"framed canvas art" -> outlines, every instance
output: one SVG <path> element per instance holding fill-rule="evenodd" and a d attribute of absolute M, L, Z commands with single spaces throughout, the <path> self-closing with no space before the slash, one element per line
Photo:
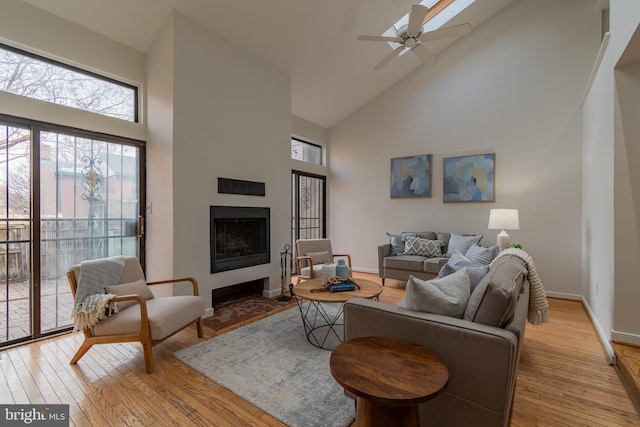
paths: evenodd
<path fill-rule="evenodd" d="M 443 198 L 444 202 L 495 202 L 495 164 L 496 156 L 494 152 L 489 154 L 476 155 L 457 157 L 443 158 L 443 187 L 444 185 Z"/>
<path fill-rule="evenodd" d="M 391 185 L 390 194 L 391 198 L 422 197 L 431 197 L 432 167 L 432 154 L 425 154 L 391 159 Z"/>

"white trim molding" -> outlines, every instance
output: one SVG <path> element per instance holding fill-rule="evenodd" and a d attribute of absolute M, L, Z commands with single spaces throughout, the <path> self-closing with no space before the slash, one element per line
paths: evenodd
<path fill-rule="evenodd" d="M 640 346 L 640 335 L 623 332 L 612 330 L 612 341 L 623 344 L 627 344 L 636 346 Z"/>
<path fill-rule="evenodd" d="M 614 365 L 618 362 L 617 361 L 615 351 L 611 343 L 609 338 L 602 328 L 598 322 L 596 317 L 591 308 L 583 296 L 581 299 L 583 306 L 589 317 L 595 329 L 597 335 L 605 351 L 606 356 L 609 364 Z"/>

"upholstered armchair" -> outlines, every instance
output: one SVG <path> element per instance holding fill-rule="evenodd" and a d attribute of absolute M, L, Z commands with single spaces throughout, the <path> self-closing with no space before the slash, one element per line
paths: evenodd
<path fill-rule="evenodd" d="M 296 284 L 303 279 L 312 279 L 320 277 L 322 269 L 325 264 L 335 264 L 337 259 L 342 258 L 346 258 L 347 266 L 351 272 L 351 258 L 349 254 L 341 254 L 333 253 L 331 246 L 331 241 L 328 239 L 300 239 L 296 241 L 296 264 L 298 276 Z"/>
<path fill-rule="evenodd" d="M 95 344 L 131 342 L 140 342 L 143 348 L 146 372 L 153 373 L 154 369 L 152 346 L 166 339 L 186 327 L 195 323 L 198 337 L 203 338 L 201 317 L 205 310 L 204 300 L 199 296 L 197 281 L 191 277 L 150 282 L 146 281 L 141 265 L 136 257 L 125 257 L 123 269 L 119 280 L 111 286 L 105 286 L 105 292 L 116 295 L 107 302 L 118 304 L 118 312 L 112 313 L 91 326 L 82 328 L 85 338 L 83 343 L 71 360 L 70 364 L 76 364 L 83 355 Z M 161 297 L 155 298 L 149 287 L 154 285 L 187 282 L 192 285 L 193 295 Z M 81 265 L 72 266 L 67 274 L 73 296 L 76 297 L 81 271 Z"/>

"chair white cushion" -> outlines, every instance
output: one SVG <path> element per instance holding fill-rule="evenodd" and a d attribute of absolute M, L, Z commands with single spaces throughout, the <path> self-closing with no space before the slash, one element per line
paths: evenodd
<path fill-rule="evenodd" d="M 146 301 L 148 315 L 152 340 L 161 340 L 174 333 L 203 315 L 205 310 L 204 299 L 198 296 L 173 296 L 152 299 Z M 111 316 L 95 325 L 93 331 L 95 336 L 113 335 L 137 333 L 140 331 L 140 311 L 139 304 L 135 305 L 125 309 L 116 314 Z"/>

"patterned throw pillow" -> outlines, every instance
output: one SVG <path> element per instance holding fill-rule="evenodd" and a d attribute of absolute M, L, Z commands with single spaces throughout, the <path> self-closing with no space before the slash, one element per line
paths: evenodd
<path fill-rule="evenodd" d="M 391 255 L 402 255 L 405 251 L 405 239 L 410 236 L 415 237 L 418 233 L 410 232 L 404 232 L 400 234 L 388 233 L 387 231 L 387 235 L 389 236 L 391 248 Z"/>
<path fill-rule="evenodd" d="M 437 257 L 442 256 L 441 247 L 442 249 L 443 243 L 441 240 L 434 240 L 424 239 L 416 237 L 405 237 L 405 255 L 416 255 L 430 257 Z"/>
<path fill-rule="evenodd" d="M 498 245 L 487 248 L 482 247 L 474 243 L 466 252 L 465 257 L 471 261 L 478 263 L 478 264 L 489 265 L 497 255 L 499 251 Z"/>

